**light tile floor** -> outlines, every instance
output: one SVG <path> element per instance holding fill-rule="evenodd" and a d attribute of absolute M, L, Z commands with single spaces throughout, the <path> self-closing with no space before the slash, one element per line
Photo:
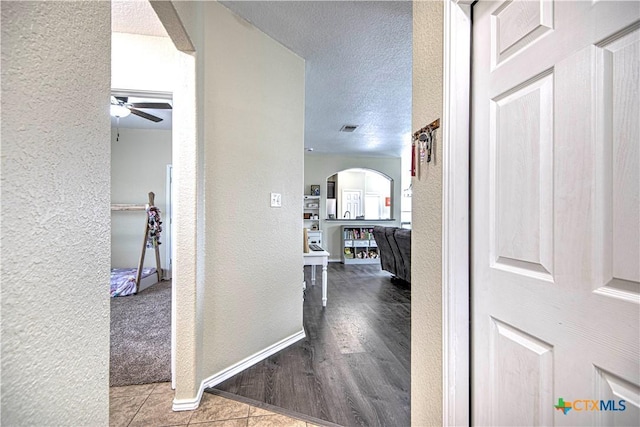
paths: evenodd
<path fill-rule="evenodd" d="M 139 426 L 151 427 L 170 426 L 223 427 L 317 427 L 316 425 L 253 406 L 208 393 L 204 393 L 199 408 L 193 411 L 174 412 L 171 408 L 174 394 L 169 383 L 135 385 L 110 388 L 110 426 L 116 427 Z"/>

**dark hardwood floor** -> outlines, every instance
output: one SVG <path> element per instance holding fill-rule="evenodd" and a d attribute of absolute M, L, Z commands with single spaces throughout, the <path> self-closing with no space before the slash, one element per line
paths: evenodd
<path fill-rule="evenodd" d="M 328 304 L 324 310 L 321 304 L 321 272 L 318 268 L 316 286 L 310 287 L 310 267 L 304 268 L 308 287 L 304 304 L 304 325 L 306 338 L 215 387 L 216 389 L 344 426 L 384 426 L 401 427 L 410 425 L 410 289 L 408 285 L 392 283 L 390 274 L 381 270 L 379 265 L 346 265 L 331 263 L 328 270 Z"/>

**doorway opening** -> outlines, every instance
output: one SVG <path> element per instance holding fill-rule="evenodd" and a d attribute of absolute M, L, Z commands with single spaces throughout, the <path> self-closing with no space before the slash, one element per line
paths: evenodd
<path fill-rule="evenodd" d="M 166 263 L 171 251 L 171 204 L 168 172 L 172 157 L 171 93 L 134 93 L 115 90 L 112 94 L 118 100 L 125 100 L 127 108 L 144 107 L 160 107 L 140 109 L 142 116 L 136 115 L 136 110 L 124 117 L 112 117 L 111 158 L 111 199 L 112 205 L 111 226 L 111 325 L 110 386 L 167 382 L 171 379 L 170 361 L 171 357 L 171 265 Z M 130 209 L 114 210 L 114 206 L 129 206 Z"/>
<path fill-rule="evenodd" d="M 177 50 L 149 2 L 141 2 L 135 7 L 129 2 L 113 2 L 112 6 L 111 99 L 112 108 L 111 167 L 111 261 L 112 269 L 142 265 L 143 276 L 152 267 L 160 272 L 135 284 L 130 292 L 113 294 L 110 302 L 111 313 L 110 386 L 167 382 L 172 381 L 172 321 L 175 316 L 172 283 L 172 193 L 171 179 L 173 151 L 173 86 L 177 77 L 175 61 Z M 113 204 L 142 207 L 132 211 L 113 211 Z M 149 231 L 145 226 L 152 223 L 154 228 Z M 139 22 L 146 22 L 145 28 L 140 28 Z"/>

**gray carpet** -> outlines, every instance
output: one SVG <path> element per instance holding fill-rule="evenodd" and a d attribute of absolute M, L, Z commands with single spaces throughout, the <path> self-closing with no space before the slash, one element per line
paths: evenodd
<path fill-rule="evenodd" d="M 111 336 L 110 369 L 110 386 L 117 386 L 170 381 L 171 281 L 165 281 L 154 285 L 135 295 L 111 298 Z"/>

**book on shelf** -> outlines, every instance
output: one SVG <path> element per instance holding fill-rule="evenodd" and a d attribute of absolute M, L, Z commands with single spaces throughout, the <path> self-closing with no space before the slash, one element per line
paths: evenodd
<path fill-rule="evenodd" d="M 373 239 L 373 228 L 351 228 L 349 229 L 344 229 L 344 238 L 347 240 L 369 240 Z"/>

